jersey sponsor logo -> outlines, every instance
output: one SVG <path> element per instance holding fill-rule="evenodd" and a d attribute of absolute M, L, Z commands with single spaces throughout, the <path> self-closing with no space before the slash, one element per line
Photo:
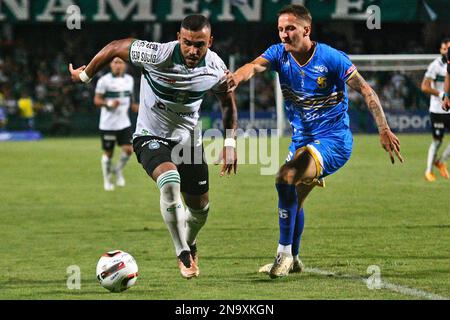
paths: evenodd
<path fill-rule="evenodd" d="M 155 54 L 150 54 L 146 52 L 141 52 L 133 50 L 131 52 L 131 57 L 132 61 L 136 62 L 145 63 L 155 63 L 157 59 L 157 55 Z"/>
<path fill-rule="evenodd" d="M 157 102 L 154 106 L 161 110 L 167 111 L 176 115 L 182 118 L 192 118 L 195 116 L 196 112 L 177 112 L 171 109 L 167 106 L 160 102 Z"/>
<path fill-rule="evenodd" d="M 314 70 L 315 70 L 321 73 L 326 73 L 328 72 L 328 68 L 327 67 L 323 65 L 318 65 L 320 66 L 314 66 Z"/>
<path fill-rule="evenodd" d="M 318 87 L 322 89 L 325 88 L 326 88 L 327 84 L 327 78 L 325 77 L 318 77 L 317 79 L 317 83 Z"/>

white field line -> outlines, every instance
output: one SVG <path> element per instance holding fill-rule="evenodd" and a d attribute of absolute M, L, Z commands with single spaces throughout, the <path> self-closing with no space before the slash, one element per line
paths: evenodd
<path fill-rule="evenodd" d="M 380 289 L 384 289 L 392 291 L 400 294 L 412 296 L 425 299 L 434 300 L 449 300 L 450 298 L 427 292 L 422 290 L 394 284 L 385 281 L 381 281 L 380 285 Z M 316 268 L 305 268 L 305 272 L 309 273 L 346 279 L 358 281 L 361 281 L 367 285 L 367 279 L 363 277 L 355 275 L 344 274 L 336 273 L 329 271 L 323 270 Z"/>

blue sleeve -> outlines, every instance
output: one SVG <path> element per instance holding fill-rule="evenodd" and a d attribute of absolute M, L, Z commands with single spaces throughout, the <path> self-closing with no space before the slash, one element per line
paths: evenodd
<path fill-rule="evenodd" d="M 280 60 L 281 62 L 282 54 L 282 46 L 278 45 L 273 45 L 267 49 L 261 56 L 263 58 L 269 61 L 271 65 L 271 70 L 279 72 Z"/>
<path fill-rule="evenodd" d="M 333 69 L 336 75 L 336 77 L 346 83 L 357 71 L 356 67 L 345 53 L 341 51 L 333 49 L 330 55 L 331 59 L 330 60 Z"/>

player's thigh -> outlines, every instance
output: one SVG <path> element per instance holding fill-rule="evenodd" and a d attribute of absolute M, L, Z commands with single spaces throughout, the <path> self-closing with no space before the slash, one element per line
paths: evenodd
<path fill-rule="evenodd" d="M 112 131 L 106 131 L 102 130 L 100 131 L 101 139 L 101 143 L 102 149 L 105 153 L 106 154 L 112 156 L 113 152 L 117 139 L 116 132 Z"/>
<path fill-rule="evenodd" d="M 448 131 L 450 128 L 450 118 L 445 116 L 447 116 L 448 115 L 440 114 L 430 113 L 431 127 L 433 139 L 438 141 L 442 141 L 446 129 L 446 127 Z"/>
<path fill-rule="evenodd" d="M 208 166 L 204 160 L 200 163 L 191 163 L 189 164 L 183 163 L 177 166 L 180 174 L 181 182 L 181 190 L 183 193 L 198 197 L 198 198 L 207 199 L 207 195 L 209 188 L 209 177 Z"/>
<path fill-rule="evenodd" d="M 296 184 L 306 182 L 311 182 L 315 179 L 317 175 L 317 171 L 316 164 L 312 155 L 308 152 L 306 148 L 299 148 L 293 158 L 282 166 L 279 170 L 276 179 L 276 183 L 291 184 Z"/>
<path fill-rule="evenodd" d="M 117 135 L 117 141 L 118 145 L 122 148 L 123 151 L 130 155 L 133 151 L 132 144 L 132 136 L 133 132 L 131 127 L 128 127 L 124 129 L 119 131 Z"/>
<path fill-rule="evenodd" d="M 161 138 L 149 136 L 144 137 L 139 137 L 133 140 L 133 148 L 138 161 L 151 178 L 156 181 L 159 176 L 165 172 L 171 170 L 177 170 L 177 166 L 173 162 L 171 156 L 172 147 L 169 142 Z"/>
<path fill-rule="evenodd" d="M 450 132 L 450 114 L 445 114 L 444 122 L 444 126 L 447 131 Z"/>

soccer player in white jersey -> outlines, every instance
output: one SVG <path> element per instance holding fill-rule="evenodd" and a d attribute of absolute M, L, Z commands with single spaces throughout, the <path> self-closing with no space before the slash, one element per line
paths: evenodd
<path fill-rule="evenodd" d="M 445 129 L 450 130 L 450 111 L 445 111 L 442 107 L 443 101 L 445 97 L 444 83 L 447 70 L 447 51 L 450 46 L 450 39 L 444 39 L 441 43 L 440 49 L 441 57 L 436 58 L 429 66 L 426 72 L 421 86 L 423 92 L 430 95 L 430 105 L 429 109 L 432 129 L 433 140 L 428 150 L 427 165 L 425 173 L 425 179 L 431 182 L 436 180 L 436 176 L 433 172 L 433 165 L 437 167 L 442 177 L 449 180 L 449 173 L 446 165 L 446 161 L 450 156 L 450 143 L 438 160 L 437 155 L 443 140 Z"/>
<path fill-rule="evenodd" d="M 112 181 L 112 176 L 116 175 L 116 185 L 120 187 L 125 186 L 125 180 L 123 174 L 123 170 L 129 159 L 133 151 L 132 144 L 132 131 L 129 113 L 130 106 L 133 106 L 133 111 L 138 111 L 132 102 L 134 83 L 134 78 L 126 73 L 126 64 L 121 58 L 114 58 L 110 65 L 112 71 L 104 75 L 98 80 L 95 92 L 94 103 L 96 106 L 101 108 L 99 127 L 101 134 L 103 154 L 101 160 L 101 164 L 105 190 L 110 191 L 114 190 L 114 185 Z M 116 142 L 121 148 L 121 154 L 118 164 L 113 168 L 112 161 L 114 148 Z"/>
<path fill-rule="evenodd" d="M 235 130 L 237 126 L 237 113 L 234 95 L 228 88 L 225 75 L 226 67 L 218 55 L 209 49 L 212 44 L 211 25 L 203 15 L 190 15 L 183 20 L 177 41 L 165 43 L 154 43 L 141 40 L 127 39 L 114 41 L 101 50 L 87 66 L 83 66 L 75 70 L 69 66 L 73 81 L 87 82 L 103 67 L 115 57 L 120 58 L 142 68 L 140 103 L 136 130 L 134 134 L 133 145 L 138 160 L 151 178 L 156 182 L 160 192 L 160 207 L 163 218 L 170 232 L 175 248 L 181 275 L 188 279 L 199 275 L 196 235 L 206 222 L 209 209 L 208 182 L 208 167 L 204 159 L 200 132 L 197 125 L 202 97 L 206 91 L 212 90 L 220 102 L 223 112 L 223 121 L 226 137 L 221 157 L 223 164 L 220 175 L 236 173 L 237 159 L 235 148 Z M 186 207 L 182 203 L 183 196 Z"/>

